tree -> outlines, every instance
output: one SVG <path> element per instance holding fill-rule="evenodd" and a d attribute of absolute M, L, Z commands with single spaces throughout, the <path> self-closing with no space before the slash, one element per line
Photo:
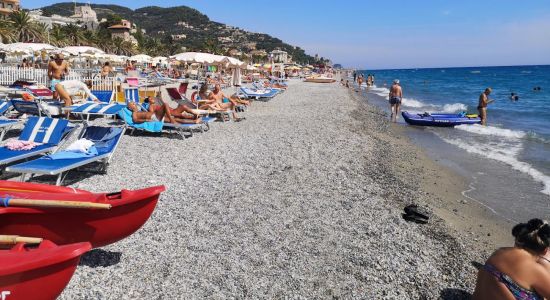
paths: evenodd
<path fill-rule="evenodd" d="M 78 25 L 73 24 L 69 24 L 65 26 L 64 25 L 63 30 L 67 39 L 69 40 L 71 45 L 76 46 L 77 46 L 81 45 L 84 40 L 83 31 Z"/>
<path fill-rule="evenodd" d="M 0 20 L 0 42 L 5 43 L 9 43 L 13 41 L 14 41 L 15 37 L 14 33 L 12 29 L 13 28 L 13 24 L 8 20 Z"/>
<path fill-rule="evenodd" d="M 31 18 L 27 11 L 20 10 L 18 11 L 14 11 L 10 13 L 9 18 L 13 27 L 14 35 L 16 40 L 20 42 L 33 42 L 42 41 L 40 33 L 35 22 Z"/>
<path fill-rule="evenodd" d="M 50 40 L 50 44 L 51 44 L 58 47 L 63 47 L 67 46 L 65 33 L 62 27 L 58 25 L 53 25 L 49 33 Z"/>

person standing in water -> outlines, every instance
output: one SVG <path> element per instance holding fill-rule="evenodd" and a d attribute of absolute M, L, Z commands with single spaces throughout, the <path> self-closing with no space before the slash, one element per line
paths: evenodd
<path fill-rule="evenodd" d="M 396 78 L 393 82 L 393 84 L 390 89 L 389 98 L 390 107 L 391 111 L 391 121 L 396 123 L 399 112 L 402 100 L 402 89 L 400 85 L 400 81 Z"/>
<path fill-rule="evenodd" d="M 479 101 L 477 109 L 478 109 L 480 120 L 481 118 L 481 125 L 486 126 L 487 120 L 487 105 L 495 101 L 491 100 L 487 97 L 491 94 L 492 90 L 491 88 L 486 88 L 484 92 L 479 96 Z"/>

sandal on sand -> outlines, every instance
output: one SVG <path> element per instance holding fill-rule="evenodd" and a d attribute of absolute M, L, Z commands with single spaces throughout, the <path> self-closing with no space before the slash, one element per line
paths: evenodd
<path fill-rule="evenodd" d="M 247 118 L 244 117 L 240 117 L 242 118 L 237 118 L 233 121 L 238 122 L 245 120 Z"/>
<path fill-rule="evenodd" d="M 413 204 L 412 204 L 410 205 L 409 205 L 404 208 L 405 214 L 403 214 L 403 218 L 408 221 L 412 221 L 418 223 L 424 224 L 428 222 L 429 218 L 430 218 L 428 214 L 420 211 L 417 205 Z"/>
<path fill-rule="evenodd" d="M 428 222 L 428 220 L 421 218 L 415 215 L 402 214 L 403 219 L 407 220 L 405 221 L 414 222 L 420 224 L 427 224 Z"/>

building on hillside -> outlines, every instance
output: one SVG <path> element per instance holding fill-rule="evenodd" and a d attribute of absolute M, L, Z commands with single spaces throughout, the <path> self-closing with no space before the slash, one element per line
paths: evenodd
<path fill-rule="evenodd" d="M 69 24 L 75 24 L 85 29 L 90 30 L 95 30 L 98 28 L 99 24 L 96 13 L 88 4 L 84 6 L 75 6 L 73 15 L 66 17 L 54 14 L 50 17 L 44 16 L 42 10 L 33 10 L 29 12 L 30 17 L 35 21 L 44 24 L 47 28 L 51 29 L 54 25 L 65 26 Z"/>
<path fill-rule="evenodd" d="M 58 15 L 54 14 L 50 17 L 44 16 L 42 10 L 38 9 L 39 10 L 33 10 L 29 12 L 29 14 L 30 18 L 36 22 L 44 24 L 48 29 L 51 29 L 54 25 L 65 26 L 69 24 L 76 24 L 77 21 L 71 18 Z"/>
<path fill-rule="evenodd" d="M 273 63 L 281 63 L 285 64 L 289 62 L 288 54 L 286 51 L 278 50 L 274 50 L 270 52 L 270 57 Z"/>
<path fill-rule="evenodd" d="M 98 28 L 99 24 L 96 13 L 89 4 L 82 6 L 75 6 L 74 10 L 74 14 L 70 18 L 78 21 L 76 22 L 81 25 L 84 29 L 91 30 L 95 30 Z"/>
<path fill-rule="evenodd" d="M 7 19 L 8 15 L 12 12 L 14 11 L 18 11 L 20 8 L 20 1 L 18 0 L 0 0 L 0 19 Z"/>
<path fill-rule="evenodd" d="M 136 45 L 138 44 L 137 40 L 130 34 L 130 32 L 132 28 L 132 24 L 130 21 L 126 20 L 122 20 L 120 24 L 113 25 L 109 27 L 108 28 L 111 34 L 112 38 L 116 38 L 117 37 Z"/>

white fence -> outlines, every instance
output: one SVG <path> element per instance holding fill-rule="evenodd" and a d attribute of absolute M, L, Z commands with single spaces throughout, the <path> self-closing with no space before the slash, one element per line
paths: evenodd
<path fill-rule="evenodd" d="M 0 67 L 0 85 L 12 85 L 16 80 L 20 80 L 22 79 L 34 81 L 38 84 L 41 85 L 49 86 L 50 82 L 48 78 L 46 69 L 25 68 L 11 67 Z M 92 89 L 101 90 L 111 90 L 115 89 L 117 81 L 114 77 L 101 78 L 100 76 L 91 76 L 91 72 L 82 73 L 83 75 L 71 70 L 64 80 L 78 80 L 83 81 L 92 80 Z"/>

